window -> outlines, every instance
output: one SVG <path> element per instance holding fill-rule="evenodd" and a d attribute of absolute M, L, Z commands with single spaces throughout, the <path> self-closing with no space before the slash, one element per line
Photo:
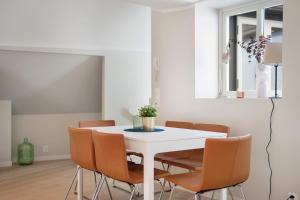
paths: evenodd
<path fill-rule="evenodd" d="M 267 96 L 272 96 L 275 84 L 274 67 L 264 67 L 263 71 L 258 67 L 262 67 L 254 56 L 249 56 L 246 50 L 241 47 L 241 44 L 252 39 L 258 40 L 260 36 L 271 37 L 271 42 L 282 42 L 283 32 L 283 8 L 281 0 L 269 0 L 271 1 L 258 2 L 220 11 L 220 18 L 221 24 L 220 29 L 222 29 L 220 37 L 220 55 L 227 51 L 229 59 L 225 64 L 220 57 L 220 84 L 220 92 L 223 96 L 230 97 L 236 97 L 236 91 L 243 91 L 246 98 L 256 98 L 258 89 L 257 82 L 257 76 L 266 76 L 267 87 Z M 278 84 L 279 94 L 282 95 L 282 68 L 279 66 L 278 77 Z"/>

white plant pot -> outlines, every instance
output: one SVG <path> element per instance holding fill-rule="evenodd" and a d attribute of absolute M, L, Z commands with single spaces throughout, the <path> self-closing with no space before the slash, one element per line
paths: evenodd
<path fill-rule="evenodd" d="M 267 66 L 266 66 L 262 64 L 258 64 L 257 70 L 256 73 L 256 80 L 257 94 L 257 98 L 268 98 L 268 94 L 269 86 L 268 82 L 270 77 Z"/>

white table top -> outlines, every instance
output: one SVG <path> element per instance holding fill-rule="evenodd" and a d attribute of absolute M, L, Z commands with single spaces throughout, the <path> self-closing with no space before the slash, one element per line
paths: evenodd
<path fill-rule="evenodd" d="M 166 131 L 158 132 L 127 132 L 123 130 L 125 129 L 132 128 L 132 126 L 113 126 L 109 127 L 92 127 L 88 129 L 91 129 L 96 130 L 100 132 L 107 133 L 120 133 L 125 135 L 126 139 L 128 139 L 141 141 L 146 142 L 172 141 L 177 140 L 195 139 L 204 138 L 222 138 L 226 137 L 226 133 L 221 133 L 205 131 L 186 129 L 165 127 L 161 126 L 157 126 L 156 128 L 160 128 L 165 130 Z"/>

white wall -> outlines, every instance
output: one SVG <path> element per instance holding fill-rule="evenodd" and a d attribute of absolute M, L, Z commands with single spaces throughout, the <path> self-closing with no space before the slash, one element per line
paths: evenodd
<path fill-rule="evenodd" d="M 194 38 L 194 27 L 193 23 L 194 19 L 194 9 L 182 11 L 181 12 L 164 14 L 157 13 L 153 13 L 153 55 L 159 56 L 161 64 L 159 86 L 161 91 L 161 95 L 159 113 L 159 120 L 162 125 L 167 120 L 184 120 L 188 121 L 227 124 L 232 128 L 232 135 L 242 135 L 250 133 L 253 135 L 253 141 L 251 175 L 249 180 L 245 183 L 244 187 L 249 200 L 268 199 L 268 177 L 269 173 L 265 148 L 268 141 L 269 129 L 269 117 L 271 109 L 271 104 L 269 100 L 254 100 L 249 99 L 245 100 L 227 99 L 200 99 L 196 100 L 194 97 Z M 296 192 L 300 195 L 300 160 L 299 156 L 300 148 L 299 144 L 300 136 L 297 131 L 300 118 L 299 113 L 300 109 L 298 75 L 300 72 L 298 65 L 298 52 L 300 28 L 294 23 L 300 16 L 298 9 L 300 6 L 300 1 L 296 0 L 285 0 L 284 49 L 284 99 L 280 100 L 276 100 L 276 107 L 273 124 L 274 132 L 272 144 L 270 149 L 271 153 L 271 159 L 274 172 L 273 181 L 273 194 L 272 199 L 277 200 L 287 199 L 287 192 Z M 172 37 L 166 39 L 167 33 L 172 34 Z"/>
<path fill-rule="evenodd" d="M 1 0 L 0 5 L 0 22 L 1 26 L 0 41 L 0 45 L 52 47 L 84 49 L 101 49 L 144 50 L 147 39 L 145 18 L 147 17 L 147 9 L 141 6 L 135 5 L 122 0 L 46 0 L 42 1 L 38 0 L 29 0 L 25 1 L 19 0 Z"/>
<path fill-rule="evenodd" d="M 103 56 L 105 63 L 102 82 L 103 90 L 102 113 L 96 112 L 71 116 L 67 113 L 46 115 L 42 114 L 34 116 L 14 116 L 13 134 L 14 142 L 14 148 L 26 134 L 36 144 L 38 159 L 65 157 L 68 153 L 67 132 L 66 126 L 75 125 L 79 119 L 99 119 L 101 113 L 104 118 L 116 119 L 119 124 L 129 123 L 130 119 L 127 110 L 133 104 L 140 105 L 148 103 L 151 92 L 151 12 L 150 8 L 134 4 L 121 0 L 47 0 L 43 1 L 35 0 L 22 1 L 18 0 L 1 0 L 0 5 L 0 49 L 46 52 L 59 52 Z M 41 146 L 49 144 L 49 154 L 44 154 L 41 150 Z M 31 125 L 39 122 L 36 127 Z"/>
<path fill-rule="evenodd" d="M 11 132 L 12 131 L 11 116 L 12 110 L 10 101 L 0 101 L 0 138 L 1 136 L 0 143 L 0 167 L 11 166 L 12 162 L 11 155 L 11 143 L 12 139 Z"/>
<path fill-rule="evenodd" d="M 105 58 L 104 81 L 104 94 L 103 117 L 107 119 L 115 119 L 118 124 L 123 124 L 123 125 L 132 123 L 132 118 L 128 110 L 135 108 L 148 104 L 150 99 L 151 91 L 151 67 L 150 63 L 149 56 L 143 52 L 115 52 L 111 54 L 107 54 Z"/>
<path fill-rule="evenodd" d="M 206 5 L 206 2 L 202 3 L 196 4 L 195 9 L 195 65 L 195 98 L 216 98 L 218 95 L 218 38 L 219 29 L 218 20 L 219 16 L 218 14 L 218 10 L 210 7 Z"/>

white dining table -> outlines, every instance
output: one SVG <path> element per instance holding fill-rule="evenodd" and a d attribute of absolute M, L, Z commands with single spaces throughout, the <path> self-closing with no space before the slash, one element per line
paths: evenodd
<path fill-rule="evenodd" d="M 177 128 L 163 127 L 163 126 L 158 127 L 165 130 L 161 132 L 128 132 L 124 131 L 125 129 L 132 128 L 132 126 L 112 126 L 110 127 L 98 127 L 88 128 L 95 130 L 99 132 L 124 134 L 125 139 L 125 143 L 127 150 L 142 153 L 144 156 L 144 200 L 154 200 L 154 156 L 159 153 L 176 151 L 203 148 L 205 147 L 205 138 L 223 138 L 227 137 L 225 133 L 220 133 L 196 130 L 185 129 Z M 77 200 L 83 200 L 83 174 L 82 170 L 78 165 L 79 171 L 77 177 L 78 181 L 77 194 L 78 192 Z M 227 200 L 227 190 L 223 189 L 221 192 L 221 200 Z"/>

